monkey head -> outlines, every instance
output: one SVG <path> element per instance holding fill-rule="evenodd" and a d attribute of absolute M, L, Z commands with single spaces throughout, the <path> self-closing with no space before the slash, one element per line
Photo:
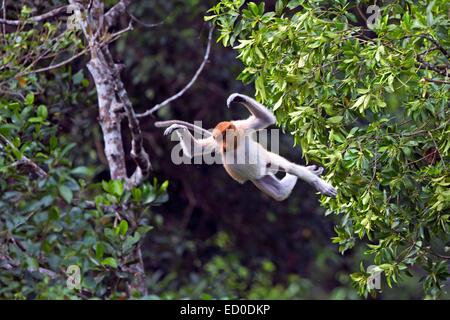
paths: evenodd
<path fill-rule="evenodd" d="M 223 153 L 227 151 L 225 150 L 236 149 L 237 145 L 238 137 L 238 132 L 237 128 L 233 123 L 228 121 L 224 121 L 217 124 L 213 131 L 213 138 L 221 145 Z"/>

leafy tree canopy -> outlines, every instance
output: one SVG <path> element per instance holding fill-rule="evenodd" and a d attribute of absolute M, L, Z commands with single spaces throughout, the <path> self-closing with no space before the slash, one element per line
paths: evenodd
<path fill-rule="evenodd" d="M 433 297 L 438 297 L 448 276 L 450 204 L 450 189 L 449 152 L 450 148 L 449 97 L 449 36 L 448 1 L 377 1 L 378 7 L 368 7 L 373 1 L 278 0 L 274 8 L 266 9 L 264 2 L 257 3 L 240 0 L 222 0 L 210 10 L 206 20 L 212 20 L 220 29 L 220 41 L 226 46 L 233 46 L 245 67 L 239 77 L 244 83 L 254 82 L 258 99 L 272 108 L 278 118 L 278 124 L 290 132 L 301 147 L 305 160 L 322 163 L 327 170 L 326 178 L 339 188 L 337 199 L 322 198 L 322 204 L 332 213 L 341 216 L 334 239 L 342 253 L 351 248 L 359 241 L 367 242 L 367 254 L 373 258 L 374 272 L 383 272 L 389 286 L 400 281 L 415 266 L 422 268 L 425 275 L 423 283 L 426 293 Z M 362 264 L 360 271 L 351 275 L 361 294 L 368 295 L 367 282 L 370 275 Z"/>

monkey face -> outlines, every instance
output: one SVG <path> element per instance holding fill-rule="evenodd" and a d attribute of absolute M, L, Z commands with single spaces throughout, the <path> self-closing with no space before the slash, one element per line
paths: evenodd
<path fill-rule="evenodd" d="M 222 145 L 223 152 L 229 149 L 235 149 L 237 145 L 237 141 L 238 133 L 236 126 L 231 122 L 225 121 L 227 122 L 221 122 L 214 128 L 213 133 L 213 137 L 215 141 Z"/>

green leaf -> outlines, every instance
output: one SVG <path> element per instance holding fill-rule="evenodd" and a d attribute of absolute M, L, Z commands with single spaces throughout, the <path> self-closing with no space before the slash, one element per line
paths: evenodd
<path fill-rule="evenodd" d="M 144 205 L 153 202 L 156 198 L 156 193 L 153 188 L 149 187 L 149 185 L 144 185 L 142 188 L 142 202 Z"/>
<path fill-rule="evenodd" d="M 81 69 L 81 70 L 74 75 L 73 74 L 73 79 L 72 79 L 74 84 L 76 85 L 81 83 L 84 79 L 83 69 Z"/>
<path fill-rule="evenodd" d="M 263 76 L 259 76 L 255 82 L 256 93 L 260 96 L 262 101 L 265 101 L 266 99 L 266 93 L 265 89 L 264 78 Z"/>
<path fill-rule="evenodd" d="M 96 252 L 96 257 L 98 260 L 102 259 L 104 254 L 105 248 L 105 246 L 101 243 L 97 243 L 96 246 L 95 250 Z"/>
<path fill-rule="evenodd" d="M 124 186 L 122 181 L 120 180 L 112 180 L 110 183 L 112 184 L 111 189 L 111 190 L 113 194 L 119 197 L 123 195 L 124 191 Z"/>
<path fill-rule="evenodd" d="M 129 226 L 128 227 L 128 222 L 126 220 L 122 219 L 119 225 L 119 234 L 123 236 L 125 236 L 128 230 Z"/>
<path fill-rule="evenodd" d="M 103 179 L 102 184 L 102 186 L 103 190 L 107 192 L 108 193 L 112 193 L 110 189 L 110 185 L 108 181 L 104 181 Z"/>
<path fill-rule="evenodd" d="M 24 100 L 25 105 L 33 105 L 35 100 L 35 97 L 33 93 L 28 93 L 26 97 L 25 98 L 25 102 Z"/>
<path fill-rule="evenodd" d="M 248 5 L 248 7 L 252 13 L 256 16 L 260 15 L 259 14 L 259 10 L 258 7 L 254 2 L 250 2 Z"/>
<path fill-rule="evenodd" d="M 283 100 L 283 96 L 281 96 L 278 100 L 273 107 L 273 111 L 276 111 L 282 104 Z"/>
<path fill-rule="evenodd" d="M 277 0 L 275 7 L 275 11 L 277 15 L 281 15 L 283 11 L 284 7 L 284 1 L 282 0 Z"/>
<path fill-rule="evenodd" d="M 132 236 L 127 236 L 124 242 L 123 243 L 122 247 L 124 251 L 130 251 L 133 247 L 134 245 L 138 243 L 141 238 L 141 234 L 138 232 L 134 232 L 136 233 Z"/>
<path fill-rule="evenodd" d="M 116 259 L 115 259 L 111 257 L 110 257 L 108 258 L 107 258 L 103 260 L 102 260 L 101 264 L 105 266 L 109 266 L 115 269 L 119 266 L 118 265 Z"/>
<path fill-rule="evenodd" d="M 293 9 L 303 4 L 305 0 L 291 0 L 287 5 L 288 8 L 292 10 Z"/>
<path fill-rule="evenodd" d="M 58 145 L 58 139 L 54 136 L 53 136 L 50 138 L 50 142 L 49 140 L 51 150 L 55 150 Z"/>
<path fill-rule="evenodd" d="M 169 185 L 169 181 L 167 180 L 165 180 L 162 184 L 160 188 L 161 193 L 162 192 L 166 192 L 167 189 Z"/>
<path fill-rule="evenodd" d="M 133 200 L 137 202 L 140 202 L 142 198 L 142 190 L 138 188 L 134 188 L 131 190 L 132 198 Z"/>
<path fill-rule="evenodd" d="M 102 186 L 105 191 L 110 194 L 114 195 L 118 197 L 121 197 L 124 192 L 124 186 L 122 181 L 120 180 L 112 180 L 108 182 L 106 181 L 102 181 Z"/>
<path fill-rule="evenodd" d="M 28 119 L 28 122 L 31 123 L 39 123 L 43 122 L 44 119 L 40 117 L 32 117 Z"/>
<path fill-rule="evenodd" d="M 37 271 L 39 268 L 39 263 L 37 259 L 33 257 L 27 256 L 26 260 L 27 264 L 27 269 L 29 269 L 31 271 Z"/>
<path fill-rule="evenodd" d="M 137 230 L 139 233 L 144 235 L 150 231 L 154 228 L 153 226 L 143 225 L 145 226 L 141 226 L 137 228 Z"/>
<path fill-rule="evenodd" d="M 329 123 L 334 124 L 338 124 L 342 122 L 343 118 L 343 116 L 333 116 L 335 117 L 328 118 L 327 121 Z"/>
<path fill-rule="evenodd" d="M 366 95 L 361 95 L 351 107 L 351 109 L 356 109 L 363 104 L 365 99 L 366 99 Z"/>
<path fill-rule="evenodd" d="M 90 168 L 84 166 L 80 166 L 70 171 L 71 174 L 74 175 L 85 177 L 89 177 L 93 176 L 94 172 L 94 170 Z"/>
<path fill-rule="evenodd" d="M 45 105 L 41 105 L 38 107 L 37 114 L 40 118 L 41 118 L 45 120 L 47 118 L 48 114 L 48 113 L 47 109 Z"/>
<path fill-rule="evenodd" d="M 63 185 L 59 185 L 58 188 L 60 194 L 67 203 L 69 204 L 71 203 L 73 198 L 73 194 L 72 190 L 67 187 L 68 186 Z"/>

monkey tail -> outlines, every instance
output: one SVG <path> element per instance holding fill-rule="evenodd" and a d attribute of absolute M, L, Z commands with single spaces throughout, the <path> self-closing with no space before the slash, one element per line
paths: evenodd
<path fill-rule="evenodd" d="M 174 124 L 177 124 L 185 126 L 194 131 L 196 131 L 205 134 L 206 136 L 210 136 L 213 134 L 212 133 L 200 127 L 184 121 L 180 120 L 170 120 L 166 121 L 159 121 L 154 123 L 156 127 L 167 127 Z"/>

